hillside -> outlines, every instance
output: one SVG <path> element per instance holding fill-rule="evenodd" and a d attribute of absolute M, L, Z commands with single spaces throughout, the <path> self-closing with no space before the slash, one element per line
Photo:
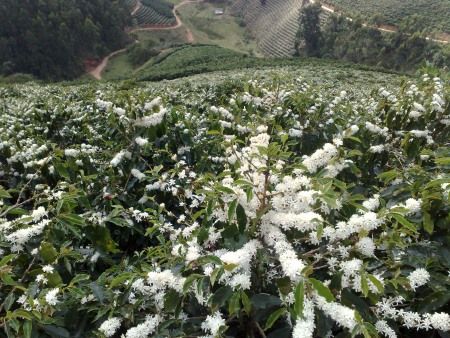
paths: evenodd
<path fill-rule="evenodd" d="M 332 58 L 391 69 L 404 72 L 414 72 L 427 63 L 446 69 L 450 66 L 450 45 L 443 40 L 434 40 L 432 36 L 416 29 L 413 23 L 404 24 L 399 27 L 384 28 L 370 22 L 348 17 L 344 14 L 339 12 L 334 13 L 328 6 L 314 3 L 302 7 L 299 20 L 299 28 L 296 45 L 299 56 Z"/>
<path fill-rule="evenodd" d="M 7 75 L 15 73 L 28 73 L 42 79 L 51 80 L 72 79 L 82 73 L 86 65 L 90 65 L 91 61 L 125 45 L 128 39 L 124 31 L 125 27 L 130 24 L 130 17 L 128 9 L 124 0 L 32 0 L 28 1 L 2 0 L 0 4 L 0 75 Z"/>
<path fill-rule="evenodd" d="M 351 16 L 360 16 L 367 21 L 374 20 L 378 23 L 388 25 L 399 26 L 411 19 L 415 19 L 416 29 L 431 32 L 433 31 L 450 33 L 450 0 L 353 0 L 328 0 L 324 2 L 332 5 L 338 9 Z"/>
<path fill-rule="evenodd" d="M 172 81 L 36 84 L 0 86 L 0 275 L 1 279 L 0 336 L 28 338 L 59 338 L 82 337 L 114 338 L 221 337 L 313 338 L 332 335 L 340 337 L 434 337 L 450 333 L 449 299 L 450 197 L 450 90 L 447 75 L 431 68 L 419 77 L 407 77 L 356 68 L 347 64 L 304 59 L 303 64 L 202 74 Z M 169 72 L 179 65 L 168 57 L 160 72 Z"/>
<path fill-rule="evenodd" d="M 236 0 L 233 4 L 232 11 L 236 16 L 241 17 L 248 29 L 256 40 L 259 48 L 265 56 L 274 57 L 281 57 L 292 56 L 295 51 L 295 37 L 298 30 L 298 25 L 299 11 L 304 0 L 275 0 L 271 1 L 251 0 Z"/>
<path fill-rule="evenodd" d="M 136 0 L 134 3 L 134 7 L 132 7 L 132 13 L 133 23 L 135 27 L 163 26 L 170 26 L 176 24 L 176 20 L 173 14 L 173 4 L 164 0 Z M 129 5 L 133 5 L 132 1 Z"/>
<path fill-rule="evenodd" d="M 389 72 L 385 70 L 381 73 L 377 72 L 375 68 L 324 60 L 297 58 L 259 58 L 213 45 L 186 45 L 174 48 L 170 48 L 153 57 L 136 69 L 130 69 L 125 65 L 120 64 L 122 56 L 124 58 L 123 62 L 127 63 L 128 54 L 124 54 L 113 63 L 110 69 L 106 68 L 105 78 L 110 80 L 135 79 L 142 81 L 157 81 L 165 79 L 174 79 L 197 74 L 225 71 L 236 71 L 248 69 L 250 73 L 258 69 L 262 70 L 279 67 L 298 67 L 314 78 L 314 72 L 334 74 L 332 70 L 346 72 L 353 80 L 353 72 L 358 72 L 354 79 L 368 79 L 365 75 L 374 74 L 374 78 L 368 81 L 375 83 L 382 80 L 383 76 L 395 77 L 394 73 L 388 76 Z M 346 76 L 337 73 L 333 75 L 342 81 Z M 120 67 L 124 69 L 123 73 L 118 71 Z M 311 74 L 308 69 L 315 69 Z M 332 74 L 326 77 L 333 78 Z M 113 70 L 113 66 L 119 68 Z M 324 67 L 323 72 L 319 68 Z M 387 74 L 382 76 L 376 74 Z"/>

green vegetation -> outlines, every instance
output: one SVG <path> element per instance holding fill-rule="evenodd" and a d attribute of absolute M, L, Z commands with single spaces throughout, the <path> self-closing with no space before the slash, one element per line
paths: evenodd
<path fill-rule="evenodd" d="M 126 53 L 122 53 L 110 59 L 107 66 L 102 75 L 103 79 L 107 80 L 129 78 L 135 76 L 139 71 L 142 66 L 146 63 L 151 63 L 152 57 L 162 52 L 182 45 L 186 43 L 185 28 L 183 27 L 171 30 L 149 31 L 139 31 L 132 34 L 132 37 L 140 43 L 131 44 Z"/>
<path fill-rule="evenodd" d="M 205 75 L 157 83 L 145 82 L 30 84 L 0 86 L 0 337 L 9 338 L 306 338 L 447 337 L 450 332 L 450 152 L 450 78 L 431 68 L 420 76 L 403 78 L 392 74 L 360 71 L 349 65 L 306 60 L 302 64 L 262 71 L 251 70 Z M 211 52 L 233 58 L 232 51 Z"/>
<path fill-rule="evenodd" d="M 100 57 L 123 46 L 127 39 L 123 29 L 130 21 L 127 5 L 121 0 L 32 0 L 28 1 L 2 0 L 0 4 L 0 74 L 8 75 L 16 72 L 29 73 L 44 79 L 69 79 L 78 76 L 83 70 L 83 59 Z"/>
<path fill-rule="evenodd" d="M 325 23 L 320 23 L 320 14 L 321 10 L 319 5 L 306 6 L 302 11 L 297 46 L 299 55 L 313 56 L 338 59 L 402 71 L 414 71 L 426 62 L 433 64 L 438 67 L 448 67 L 450 63 L 450 46 L 430 41 L 418 33 L 411 33 L 412 29 L 400 30 L 395 33 L 383 33 L 374 28 L 368 27 L 358 20 L 350 21 L 343 16 L 329 15 Z"/>
<path fill-rule="evenodd" d="M 150 80 L 171 79 L 195 74 L 220 70 L 226 70 L 257 66 L 258 63 L 263 64 L 267 61 L 251 57 L 237 52 L 212 45 L 195 45 L 181 47 L 154 59 L 141 69 L 138 75 L 138 79 L 143 80 Z"/>
<path fill-rule="evenodd" d="M 406 20 L 411 17 L 416 16 L 421 23 L 422 27 L 429 31 L 433 30 L 443 32 L 450 32 L 450 0 L 326 0 L 325 2 L 333 5 L 348 15 L 353 16 L 362 16 L 363 20 L 368 21 L 368 19 L 372 19 L 379 23 L 389 24 L 399 26 Z"/>
<path fill-rule="evenodd" d="M 173 14 L 173 4 L 169 2 L 162 0 L 140 0 L 142 5 L 136 13 L 134 14 L 133 19 L 136 25 L 140 26 L 151 25 L 171 25 L 175 24 L 176 20 Z"/>
<path fill-rule="evenodd" d="M 164 16 L 169 17 L 173 17 L 173 4 L 164 0 L 140 0 L 143 5 L 149 7 L 153 8 L 154 10 Z"/>
<path fill-rule="evenodd" d="M 240 23 L 257 42 L 258 49 L 265 57 L 286 57 L 293 56 L 295 52 L 295 39 L 298 28 L 298 20 L 299 12 L 302 6 L 303 0 L 234 0 L 230 10 L 232 14 L 239 18 Z"/>
<path fill-rule="evenodd" d="M 194 45 L 192 46 L 185 46 L 171 50 L 165 52 L 148 62 L 136 72 L 136 78 L 140 80 L 158 81 L 164 79 L 173 79 L 191 75 L 219 71 L 246 69 L 248 68 L 253 70 L 274 67 L 294 66 L 293 67 L 315 66 L 315 72 L 320 72 L 320 66 L 329 67 L 336 69 L 342 69 L 343 74 L 339 76 L 335 73 L 334 76 L 341 80 L 346 77 L 345 72 L 355 69 L 370 69 L 366 67 L 350 64 L 332 62 L 315 59 L 292 58 L 276 59 L 269 59 L 257 58 L 233 51 L 212 45 Z"/>

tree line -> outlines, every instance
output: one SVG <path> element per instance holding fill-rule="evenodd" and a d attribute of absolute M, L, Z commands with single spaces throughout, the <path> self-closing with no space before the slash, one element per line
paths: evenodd
<path fill-rule="evenodd" d="M 401 71 L 412 71 L 427 62 L 439 67 L 448 68 L 450 64 L 450 47 L 425 39 L 427 37 L 416 28 L 421 25 L 412 16 L 400 24 L 397 33 L 384 33 L 375 28 L 364 25 L 362 21 L 358 19 L 351 21 L 342 16 L 331 14 L 324 20 L 319 3 L 303 8 L 300 13 L 300 26 L 297 37 L 296 48 L 298 56 L 318 57 L 338 59 Z"/>
<path fill-rule="evenodd" d="M 131 21 L 130 15 L 124 0 L 2 0 L 0 4 L 0 71 L 2 75 L 8 75 L 14 73 L 28 73 L 42 79 L 51 80 L 70 79 L 79 75 L 83 70 L 83 61 L 87 58 L 98 58 L 124 45 L 127 37 L 123 30 Z"/>

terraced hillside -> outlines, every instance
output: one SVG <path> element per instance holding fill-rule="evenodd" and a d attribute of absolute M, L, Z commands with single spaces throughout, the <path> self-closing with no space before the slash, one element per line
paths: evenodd
<path fill-rule="evenodd" d="M 173 5 L 168 3 L 164 1 L 156 0 L 136 0 L 140 1 L 140 5 L 136 12 L 135 12 L 133 16 L 135 26 L 151 26 L 149 25 L 167 26 L 174 25 L 176 21 L 175 17 L 172 12 Z"/>
<path fill-rule="evenodd" d="M 256 38 L 258 46 L 264 55 L 271 57 L 279 57 L 290 56 L 294 54 L 295 37 L 298 29 L 298 23 L 299 11 L 302 6 L 303 0 L 274 0 L 270 1 L 252 0 L 237 0 L 232 8 L 234 14 L 242 17 L 252 35 Z"/>
<path fill-rule="evenodd" d="M 126 0 L 125 2 L 130 11 L 130 12 L 134 9 L 138 2 L 138 0 Z"/>

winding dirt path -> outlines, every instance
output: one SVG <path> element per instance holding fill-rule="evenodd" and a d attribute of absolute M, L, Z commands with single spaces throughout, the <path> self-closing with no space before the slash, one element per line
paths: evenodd
<path fill-rule="evenodd" d="M 102 60 L 100 64 L 90 71 L 89 70 L 89 74 L 95 78 L 95 79 L 99 80 L 103 79 L 101 75 L 103 71 L 106 67 L 110 58 L 111 58 L 118 54 L 122 53 L 126 51 L 126 48 L 118 50 L 117 50 L 111 53 L 104 58 Z"/>
<path fill-rule="evenodd" d="M 136 14 L 138 10 L 142 7 L 142 3 L 138 0 L 136 2 L 136 4 L 134 8 L 131 12 L 131 14 L 132 16 Z"/>
<path fill-rule="evenodd" d="M 398 28 L 394 26 L 383 25 L 377 26 L 370 25 L 366 23 L 361 24 L 365 27 L 367 27 L 372 28 L 382 32 L 392 33 L 396 33 L 398 30 Z M 426 40 L 435 42 L 443 44 L 447 44 L 450 43 L 450 37 L 446 38 L 438 39 L 430 37 L 425 37 Z M 338 14 L 339 15 L 343 15 L 337 11 L 332 7 L 328 5 L 322 4 L 321 3 L 321 8 L 325 11 L 332 13 Z M 349 17 L 345 17 L 345 19 L 349 21 L 353 21 L 353 19 Z M 309 0 L 310 3 L 315 4 L 317 0 Z"/>
<path fill-rule="evenodd" d="M 178 4 L 174 6 L 173 11 L 176 20 L 176 24 L 171 26 L 161 27 L 150 26 L 148 27 L 139 27 L 129 30 L 128 33 L 132 33 L 140 31 L 152 31 L 169 30 L 173 30 L 184 26 L 185 28 L 186 39 L 188 43 L 193 43 L 195 40 L 192 32 L 182 21 L 177 13 L 177 9 L 187 4 L 194 3 L 198 3 L 204 0 L 184 0 Z M 88 72 L 93 77 L 98 80 L 102 80 L 102 73 L 106 67 L 110 59 L 116 55 L 124 52 L 128 49 L 124 48 L 124 49 L 117 50 L 104 57 L 100 63 L 93 69 Z M 131 13 L 133 15 L 140 9 L 142 5 L 140 0 L 138 0 L 134 8 Z M 135 43 L 139 42 L 137 39 Z"/>

